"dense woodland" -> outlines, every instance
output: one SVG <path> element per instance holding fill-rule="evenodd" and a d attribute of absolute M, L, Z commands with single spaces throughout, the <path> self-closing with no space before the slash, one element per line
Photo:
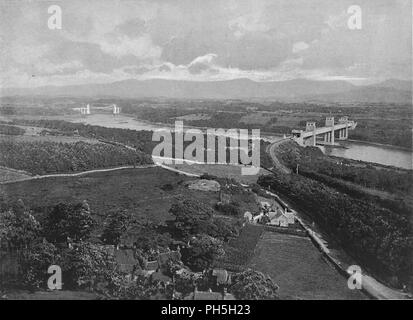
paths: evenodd
<path fill-rule="evenodd" d="M 39 142 L 30 142 L 0 141 L 0 165 L 11 168 L 21 170 L 40 175 L 55 173 L 66 173 L 83 171 L 102 168 L 114 167 L 124 165 L 139 165 L 152 163 L 151 158 L 143 153 L 134 151 L 123 147 L 101 143 L 92 144 L 80 141 L 75 143 Z"/>

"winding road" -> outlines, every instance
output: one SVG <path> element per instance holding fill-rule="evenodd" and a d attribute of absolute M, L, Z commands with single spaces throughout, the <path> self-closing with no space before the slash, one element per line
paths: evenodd
<path fill-rule="evenodd" d="M 275 152 L 279 145 L 284 142 L 289 140 L 292 138 L 286 138 L 279 140 L 267 146 L 266 151 L 270 156 L 271 157 L 274 164 L 274 168 L 279 170 L 284 173 L 289 174 L 291 174 L 291 170 L 281 163 L 276 156 Z"/>

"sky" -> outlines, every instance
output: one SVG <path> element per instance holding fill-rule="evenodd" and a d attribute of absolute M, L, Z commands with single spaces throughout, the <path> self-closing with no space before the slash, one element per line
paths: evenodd
<path fill-rule="evenodd" d="M 62 1 L 28 0 L 0 0 L 0 87 L 31 87 L 47 85 L 65 85 L 112 82 L 127 79 L 147 79 L 156 78 L 198 81 L 211 81 L 247 78 L 257 81 L 280 81 L 300 78 L 318 80 L 345 80 L 357 84 L 368 84 L 390 79 L 412 79 L 412 15 L 411 0 L 154 0 L 149 1 L 127 0 L 66 0 Z M 47 22 L 52 15 L 47 9 L 54 4 L 61 8 L 61 29 L 50 29 Z M 348 10 L 351 5 L 358 5 L 361 10 L 361 29 L 349 29 L 348 22 L 352 15 Z"/>

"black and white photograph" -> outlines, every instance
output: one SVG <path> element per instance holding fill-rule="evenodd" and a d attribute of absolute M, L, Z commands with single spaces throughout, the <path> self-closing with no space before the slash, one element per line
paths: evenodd
<path fill-rule="evenodd" d="M 412 35 L 412 0 L 0 0 L 0 304 L 8 300 L 131 300 L 152 312 L 154 317 L 188 319 L 233 316 L 244 319 L 257 314 L 259 302 L 269 312 L 284 300 L 413 300 Z"/>

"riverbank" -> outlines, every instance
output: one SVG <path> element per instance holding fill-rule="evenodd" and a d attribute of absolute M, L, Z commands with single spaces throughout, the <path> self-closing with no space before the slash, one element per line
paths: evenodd
<path fill-rule="evenodd" d="M 372 145 L 392 149 L 404 151 L 413 152 L 413 149 L 395 145 L 387 144 L 363 140 L 360 140 L 348 139 L 344 141 L 352 142 L 360 144 Z"/>

